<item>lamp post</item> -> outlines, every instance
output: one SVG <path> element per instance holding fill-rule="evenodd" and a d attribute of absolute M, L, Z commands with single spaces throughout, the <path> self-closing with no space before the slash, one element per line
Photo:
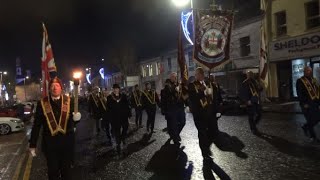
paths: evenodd
<path fill-rule="evenodd" d="M 25 97 L 25 101 L 27 101 L 27 97 L 26 88 L 26 79 L 29 79 L 29 76 L 26 76 L 24 79 L 24 87 Z"/>
<path fill-rule="evenodd" d="M 80 82 L 80 77 L 81 79 L 82 73 L 80 72 L 75 72 L 73 73 L 74 89 L 74 112 L 77 113 L 78 111 L 78 94 L 79 94 L 78 90 Z"/>

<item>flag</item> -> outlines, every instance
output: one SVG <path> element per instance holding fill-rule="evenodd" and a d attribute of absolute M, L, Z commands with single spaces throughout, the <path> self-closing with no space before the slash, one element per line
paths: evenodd
<path fill-rule="evenodd" d="M 195 36 L 194 43 L 194 61 L 204 67 L 210 70 L 223 64 L 230 60 L 230 44 L 232 27 L 233 19 L 233 13 L 231 12 L 216 10 L 207 10 L 199 9 L 194 11 L 194 31 Z"/>
<path fill-rule="evenodd" d="M 261 8 L 263 12 L 264 10 L 263 20 L 262 18 L 260 33 L 261 33 L 260 42 L 260 76 L 261 80 L 263 83 L 265 88 L 269 87 L 268 86 L 268 67 L 267 62 L 268 52 L 267 33 L 266 34 L 267 30 L 266 8 L 266 4 L 265 0 L 261 0 Z"/>
<path fill-rule="evenodd" d="M 183 45 L 182 34 L 182 25 L 179 25 L 179 29 L 178 46 L 178 55 L 177 60 L 180 68 L 181 78 L 182 83 L 186 83 L 188 80 L 188 68 L 186 64 L 184 49 Z"/>
<path fill-rule="evenodd" d="M 51 45 L 49 41 L 47 30 L 43 22 L 43 34 L 42 53 L 42 66 L 41 64 L 42 72 L 42 95 L 43 97 L 48 96 L 49 93 L 48 86 L 50 79 L 56 77 L 57 73 L 57 69 L 55 63 L 53 55 L 53 53 Z"/>

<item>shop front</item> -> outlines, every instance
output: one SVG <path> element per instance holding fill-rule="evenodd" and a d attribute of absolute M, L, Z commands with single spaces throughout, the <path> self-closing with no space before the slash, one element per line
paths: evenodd
<path fill-rule="evenodd" d="M 313 69 L 313 75 L 319 82 L 320 78 L 320 32 L 315 32 L 317 33 L 312 33 L 301 36 L 293 37 L 271 42 L 270 45 L 270 64 L 269 68 L 270 76 L 270 91 L 269 96 L 278 98 L 282 100 L 289 100 L 297 98 L 296 85 L 296 80 L 303 76 L 304 67 L 309 66 Z"/>

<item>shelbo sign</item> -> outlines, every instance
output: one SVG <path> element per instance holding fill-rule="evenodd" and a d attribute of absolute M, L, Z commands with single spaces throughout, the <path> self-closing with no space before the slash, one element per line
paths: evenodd
<path fill-rule="evenodd" d="M 320 31 L 315 33 L 289 38 L 283 40 L 275 41 L 270 43 L 270 60 L 273 61 L 292 59 L 294 59 L 306 57 L 318 56 L 320 53 Z"/>

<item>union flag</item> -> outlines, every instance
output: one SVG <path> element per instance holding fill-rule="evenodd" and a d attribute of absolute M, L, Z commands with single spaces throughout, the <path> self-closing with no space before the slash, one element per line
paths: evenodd
<path fill-rule="evenodd" d="M 48 33 L 44 23 L 42 24 L 43 28 L 43 33 L 42 52 L 42 62 L 41 66 L 42 70 L 42 95 L 43 97 L 48 96 L 49 93 L 48 86 L 50 79 L 56 77 L 57 75 L 57 70 L 54 59 L 53 54 L 52 48 L 50 42 L 49 43 Z"/>

